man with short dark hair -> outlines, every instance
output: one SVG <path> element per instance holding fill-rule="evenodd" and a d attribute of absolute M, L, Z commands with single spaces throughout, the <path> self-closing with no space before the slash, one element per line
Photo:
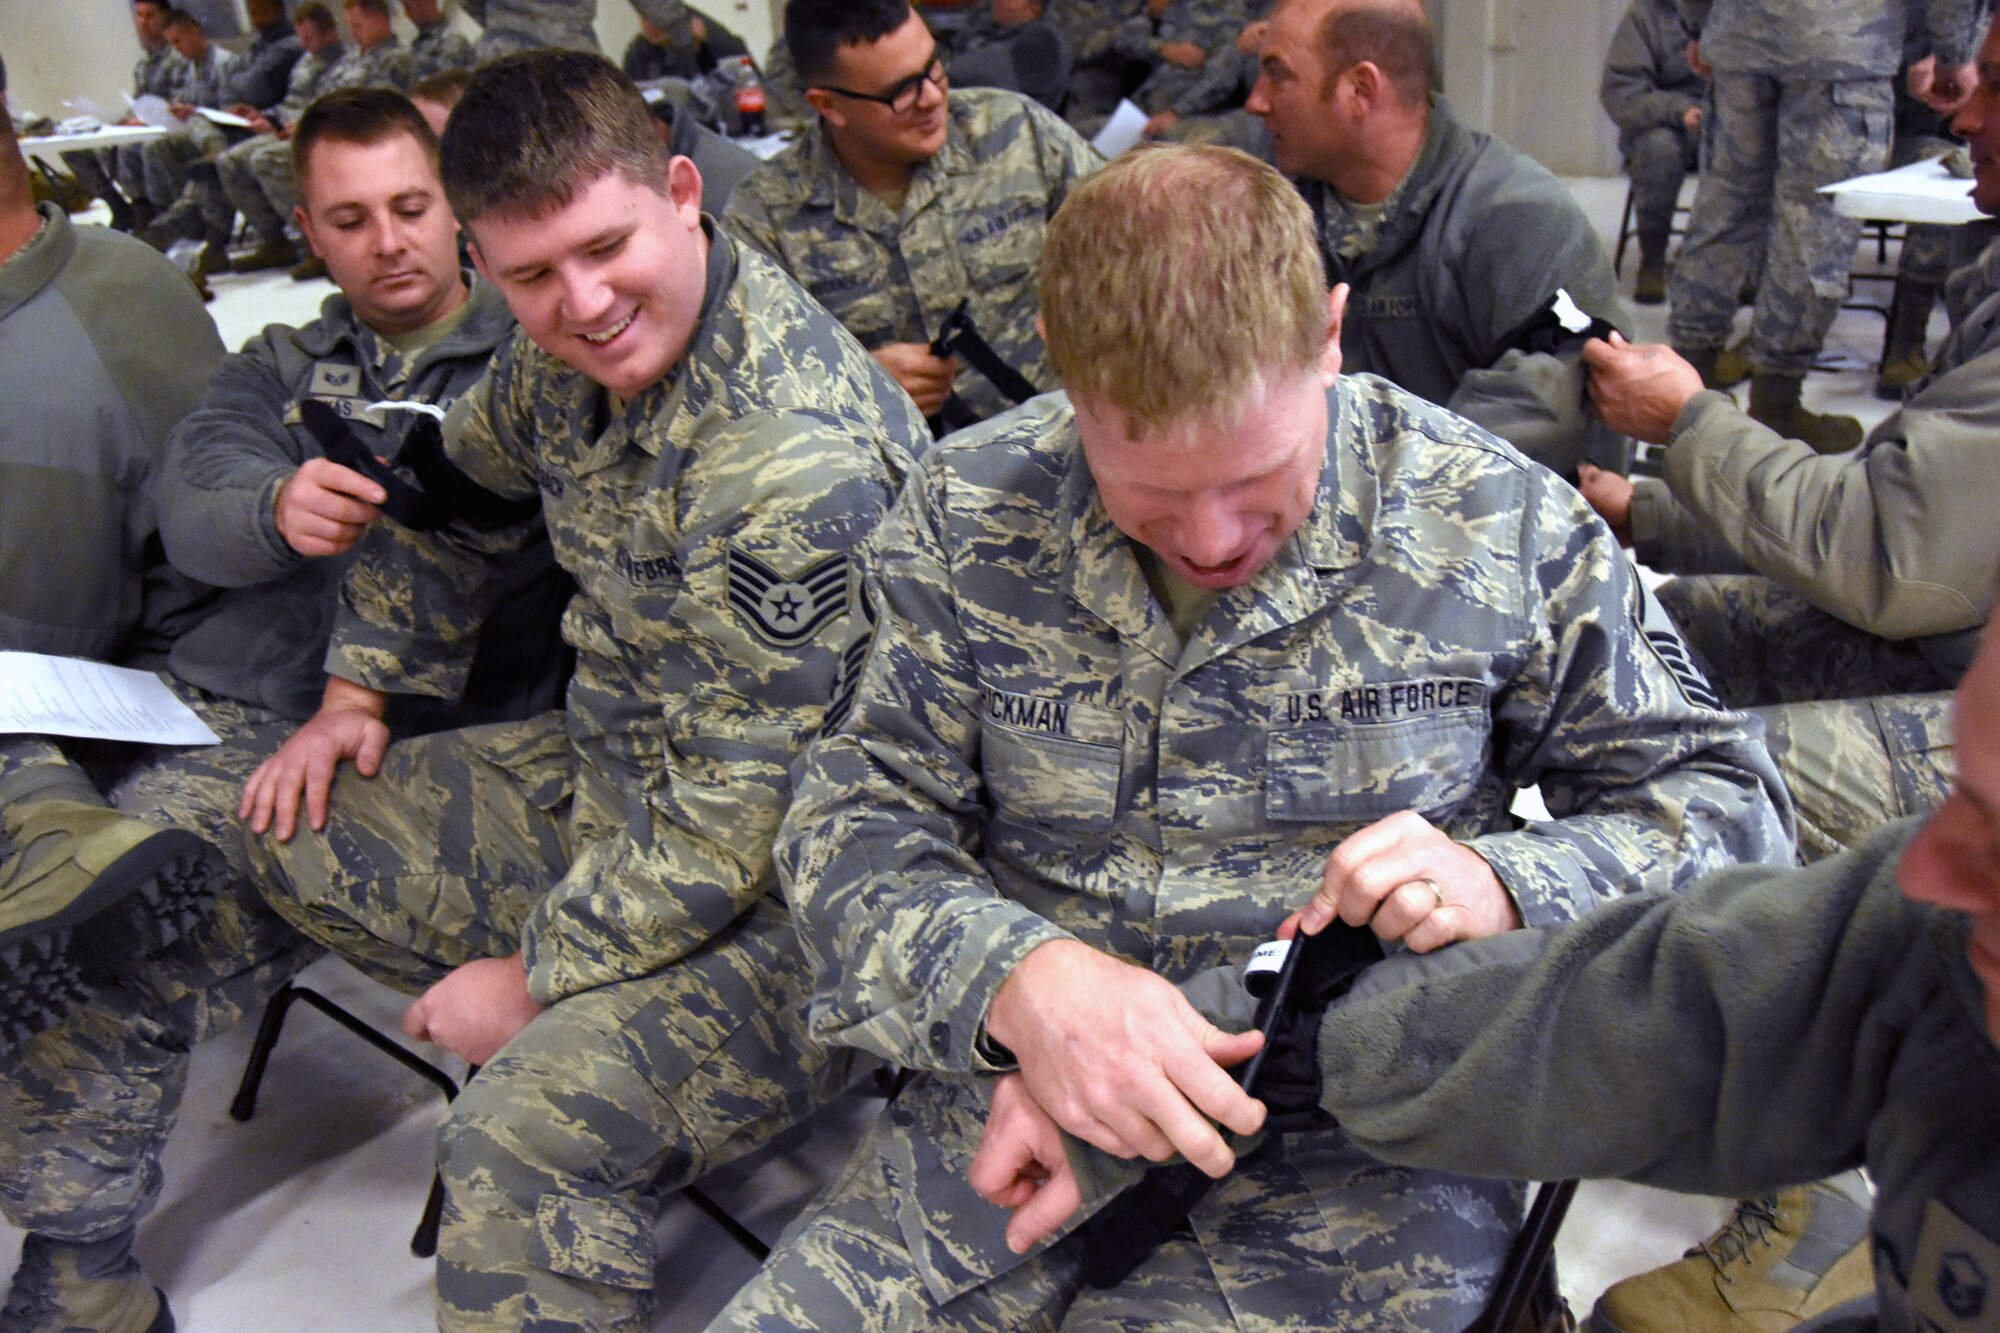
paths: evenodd
<path fill-rule="evenodd" d="M 1346 367 L 1378 374 L 1485 427 L 1561 475 L 1573 479 L 1580 460 L 1621 466 L 1626 446 L 1588 414 L 1578 350 L 1594 322 L 1623 327 L 1626 317 L 1603 245 L 1566 188 L 1544 168 L 1503 142 L 1464 127 L 1430 84 L 1435 61 L 1433 33 L 1419 0 L 1281 0 L 1265 29 L 1261 73 L 1247 106 L 1269 126 L 1278 167 L 1295 178 L 1317 218 L 1329 284 L 1348 283 L 1354 293 L 1342 337 Z"/>
<path fill-rule="evenodd" d="M 144 237 L 163 250 L 174 238 L 199 234 L 200 218 L 197 196 L 187 192 L 190 171 L 196 163 L 212 160 L 226 146 L 223 132 L 197 109 L 222 110 L 230 101 L 236 54 L 211 42 L 202 23 L 187 10 L 172 9 L 165 24 L 168 40 L 185 64 L 169 104 L 169 113 L 180 123 L 164 136 L 141 145 L 147 198 L 160 213 Z"/>
<path fill-rule="evenodd" d="M 472 44 L 454 29 L 443 12 L 440 0 L 402 0 L 404 12 L 417 31 L 406 53 L 406 88 L 413 87 L 419 81 L 447 70 L 470 69 L 476 61 Z"/>
<path fill-rule="evenodd" d="M 484 1067 L 454 1103 L 440 1140 L 447 1201 L 438 1256 L 439 1318 L 445 1328 L 645 1327 L 652 1300 L 658 1198 L 783 1130 L 850 1082 L 866 1062 L 814 1046 L 803 1029 L 807 973 L 770 862 L 771 836 L 790 797 L 789 766 L 822 721 L 850 611 L 850 554 L 887 505 L 925 431 L 914 407 L 850 336 L 775 267 L 702 218 L 700 174 L 685 157 L 667 159 L 639 90 L 601 56 L 547 50 L 497 60 L 475 73 L 444 137 L 445 182 L 482 272 L 505 293 L 523 329 L 446 419 L 443 464 L 466 508 L 433 532 L 376 526 L 347 584 L 321 711 L 245 788 L 273 905 L 369 973 L 416 995 L 404 1027 Z M 578 655 L 565 713 L 388 746 L 379 720 L 386 689 L 450 695 L 464 679 L 466 643 L 499 598 L 493 561 L 544 533 L 579 586 L 564 623 Z M 334 766 L 351 758 L 357 767 L 327 799 Z"/>
<path fill-rule="evenodd" d="M 409 56 L 394 29 L 389 0 L 344 0 L 344 14 L 354 49 L 332 81 L 332 87 L 384 87 L 402 90 L 412 80 Z"/>
<path fill-rule="evenodd" d="M 961 305 L 992 354 L 1037 390 L 1053 387 L 1036 323 L 1033 278 L 1043 231 L 1072 184 L 1099 165 L 1095 151 L 1055 115 L 1018 95 L 993 89 L 950 92 L 937 41 L 907 0 L 788 0 L 784 37 L 820 124 L 737 188 L 724 221 L 774 259 L 847 327 L 931 417 L 952 429 L 1003 411 L 1013 399 L 969 358 L 933 354 L 932 344 Z"/>
<path fill-rule="evenodd" d="M 304 53 L 292 67 L 284 99 L 268 113 L 258 111 L 249 116 L 253 137 L 221 153 L 216 166 L 229 217 L 240 211 L 256 245 L 253 250 L 233 261 L 235 272 L 248 272 L 296 264 L 300 258 L 285 233 L 285 223 L 297 206 L 288 140 L 296 121 L 319 95 L 340 85 L 336 77 L 348 54 L 331 11 L 319 0 L 308 0 L 293 13 L 293 29 Z M 205 208 L 211 247 L 227 238 L 227 222 L 215 208 Z"/>
<path fill-rule="evenodd" d="M 112 149 L 64 153 L 64 164 L 91 193 L 105 200 L 113 212 L 113 227 L 132 232 L 152 222 L 155 213 L 145 189 L 143 144 L 128 144 Z M 132 0 L 133 26 L 143 51 L 134 67 L 132 97 L 157 96 L 171 101 L 185 63 L 166 38 L 166 20 L 172 5 L 166 0 Z"/>
<path fill-rule="evenodd" d="M 177 1114 L 193 1046 L 241 1020 L 319 952 L 252 889 L 237 806 L 244 781 L 317 705 L 338 588 L 358 534 L 379 521 L 381 484 L 327 458 L 306 410 L 331 408 L 367 450 L 404 469 L 412 412 L 386 412 L 371 405 L 390 398 L 441 410 L 478 379 L 513 322 L 495 290 L 470 284 L 457 266 L 456 229 L 437 178 L 435 141 L 411 105 L 388 90 L 356 90 L 323 97 L 298 122 L 300 224 L 341 288 L 302 329 L 272 324 L 217 368 L 199 405 L 176 427 L 158 483 L 159 539 L 178 568 L 227 590 L 179 621 L 153 661 L 171 671 L 170 684 L 224 740 L 224 745 L 126 755 L 112 798 L 128 824 L 175 833 L 217 862 L 214 901 L 182 911 L 180 936 L 155 949 L 99 947 L 90 962 L 102 975 L 86 1002 L 0 1063 L 0 1202 L 29 1235 L 0 1329 L 88 1328 L 119 1333 L 172 1327 L 165 1305 L 130 1254 L 134 1231 L 160 1192 L 162 1154 Z M 522 716 L 556 699 L 564 656 L 555 626 L 567 591 L 543 544 L 510 570 L 508 624 L 491 626 L 463 696 L 448 702 L 399 698 L 389 717 L 398 734 Z M 0 529 L 75 556 L 92 541 L 72 530 L 52 542 L 46 516 L 9 514 Z M 187 354 L 172 319 L 145 319 L 145 349 L 161 358 L 176 352 L 206 381 L 209 363 Z M 46 762 L 0 775 L 9 796 L 33 778 L 45 794 L 83 805 L 85 788 L 58 785 Z M 62 589 L 78 610 L 101 599 L 94 582 Z M 0 500 L 29 505 L 37 491 L 10 476 Z M 46 426 L 27 385 L 9 387 L 9 399 Z M 59 396 L 76 399 L 81 365 L 68 363 Z M 78 501 L 43 500 L 43 514 L 70 514 Z M 82 431 L 52 435 L 72 450 Z M 52 865 L 54 843 L 36 849 Z M 119 315 L 131 314 L 129 283 Z"/>
<path fill-rule="evenodd" d="M 255 111 L 266 111 L 278 105 L 286 95 L 290 71 L 303 51 L 287 17 L 282 0 L 246 0 L 246 13 L 253 31 L 251 43 L 235 64 L 228 108 L 242 115 L 246 106 Z"/>
<path fill-rule="evenodd" d="M 920 1072 L 715 1326 L 764 1330 L 1100 1328 L 1467 1328 L 1485 1301 L 1520 1216 L 1517 1187 L 1382 1169 L 1328 1126 L 1279 1135 L 1240 1161 L 1224 1136 L 1261 1130 L 1264 1109 L 1228 1075 L 1258 1044 L 1204 1022 L 1179 986 L 1254 949 L 1322 886 L 1339 896 L 1342 920 L 1416 952 L 1581 914 L 1642 884 L 1670 888 L 1734 861 L 1790 859 L 1782 792 L 1747 719 L 1715 708 L 1615 543 L 1573 490 L 1477 428 L 1375 378 L 1340 375 L 1344 287 L 1326 292 L 1311 213 L 1282 175 L 1235 150 L 1160 146 L 1128 153 L 1079 185 L 1049 229 L 1040 278 L 1050 357 L 1065 389 L 934 448 L 864 553 L 872 636 L 855 646 L 828 727 L 809 753 L 776 852 L 813 971 L 812 1034 Z M 999 1209 L 1068 1170 L 1058 1127 L 1122 1158 L 1184 1158 L 1223 1183 L 1179 1218 L 1128 1217 L 1031 1254 Z M 1159 1245 L 1084 1284 L 1083 1271 L 1139 1222 L 1161 1223 Z M 1517 788 L 1538 783 L 1554 817 L 1525 825 L 1508 813 Z"/>

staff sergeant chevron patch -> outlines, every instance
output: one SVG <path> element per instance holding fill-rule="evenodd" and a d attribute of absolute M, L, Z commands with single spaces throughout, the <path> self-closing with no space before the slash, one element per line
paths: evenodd
<path fill-rule="evenodd" d="M 810 640 L 821 627 L 847 610 L 849 557 L 845 553 L 830 556 L 790 579 L 756 558 L 730 546 L 727 551 L 727 594 L 729 602 L 755 634 L 779 648 L 794 648 Z"/>
<path fill-rule="evenodd" d="M 1639 604 L 1636 619 L 1646 642 L 1673 677 L 1689 702 L 1698 707 L 1723 711 L 1728 707 L 1715 692 L 1702 670 L 1695 661 L 1664 607 L 1642 581 L 1634 579 Z"/>

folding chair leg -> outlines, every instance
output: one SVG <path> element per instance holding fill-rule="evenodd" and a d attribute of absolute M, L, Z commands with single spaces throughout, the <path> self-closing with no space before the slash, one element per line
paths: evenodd
<path fill-rule="evenodd" d="M 246 1123 L 254 1114 L 259 1088 L 292 1006 L 302 1001 L 323 1013 L 349 1031 L 440 1090 L 448 1104 L 460 1092 L 459 1084 L 441 1069 L 418 1056 L 339 1005 L 312 989 L 288 983 L 268 1000 L 236 1095 L 229 1108 L 232 1119 Z M 410 1245 L 413 1255 L 421 1259 L 433 1258 L 437 1251 L 444 1192 L 441 1176 L 434 1171 L 429 1193 Z M 478 1072 L 478 1065 L 468 1066 L 467 1080 Z"/>
<path fill-rule="evenodd" d="M 1576 1180 L 1545 1182 L 1539 1187 L 1527 1216 L 1510 1249 L 1501 1277 L 1485 1311 L 1472 1327 L 1475 1333 L 1517 1333 L 1535 1298 L 1551 1276 L 1555 1239 L 1576 1191 Z"/>
<path fill-rule="evenodd" d="M 254 1114 L 257 1096 L 272 1052 L 281 1034 L 290 1006 L 298 999 L 298 988 L 288 983 L 269 998 L 236 1094 L 230 1105 L 229 1113 L 237 1122 L 247 1122 Z"/>

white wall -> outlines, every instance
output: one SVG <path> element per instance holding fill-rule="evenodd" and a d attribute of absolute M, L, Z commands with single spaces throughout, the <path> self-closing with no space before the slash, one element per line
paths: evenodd
<path fill-rule="evenodd" d="M 131 89 L 131 70 L 141 51 L 131 26 L 129 0 L 0 0 L 0 53 L 7 65 L 10 104 L 17 109 L 32 109 L 61 119 L 61 102 L 80 93 L 111 106 L 122 106 L 119 95 Z M 741 35 L 760 60 L 770 45 L 783 0 L 701 0 L 701 7 Z M 599 0 L 597 28 L 604 51 L 616 61 L 638 29 L 637 15 L 627 0 Z M 335 0 L 330 5 L 338 17 L 341 5 Z M 461 14 L 456 20 L 473 30 Z M 407 36 L 408 24 L 398 19 Z"/>
<path fill-rule="evenodd" d="M 1561 175 L 1607 175 L 1619 172 L 1615 130 L 1596 100 L 1605 54 L 1629 0 L 1429 0 L 1433 22 L 1439 34 L 1446 91 L 1457 113 L 1470 124 L 1503 137 Z"/>

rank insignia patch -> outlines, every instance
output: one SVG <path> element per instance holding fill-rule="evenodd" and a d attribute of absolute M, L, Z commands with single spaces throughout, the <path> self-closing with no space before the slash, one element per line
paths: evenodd
<path fill-rule="evenodd" d="M 732 547 L 727 550 L 727 598 L 742 619 L 759 637 L 780 648 L 793 648 L 809 640 L 824 624 L 848 610 L 848 555 L 830 556 L 790 579 L 757 559 Z"/>

